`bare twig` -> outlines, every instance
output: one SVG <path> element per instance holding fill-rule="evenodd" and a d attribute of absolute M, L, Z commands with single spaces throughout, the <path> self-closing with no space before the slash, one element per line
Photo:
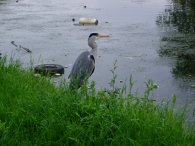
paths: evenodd
<path fill-rule="evenodd" d="M 12 42 L 10 43 L 16 47 L 18 47 L 15 43 L 15 41 L 10 41 Z"/>
<path fill-rule="evenodd" d="M 21 48 L 19 49 L 24 49 L 26 52 L 31 53 L 33 52 L 31 50 L 20 45 L 18 45 L 14 42 L 16 41 L 11 41 L 11 44 L 15 46 L 16 47 Z"/>
<path fill-rule="evenodd" d="M 32 53 L 32 51 L 31 50 L 20 45 L 19 44 L 19 48 L 21 48 L 28 52 L 28 53 Z"/>

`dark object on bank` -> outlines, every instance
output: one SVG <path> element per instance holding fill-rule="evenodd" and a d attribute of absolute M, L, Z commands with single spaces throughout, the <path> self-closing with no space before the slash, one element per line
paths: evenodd
<path fill-rule="evenodd" d="M 60 74 L 60 75 L 64 74 L 64 67 L 60 65 L 56 64 L 42 64 L 40 65 L 39 65 L 34 68 L 34 72 L 37 74 L 48 75 L 53 75 Z"/>

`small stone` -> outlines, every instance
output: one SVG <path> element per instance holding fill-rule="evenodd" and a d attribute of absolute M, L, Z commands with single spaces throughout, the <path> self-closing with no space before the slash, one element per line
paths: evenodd
<path fill-rule="evenodd" d="M 40 77 L 42 75 L 38 74 L 34 74 L 35 77 Z"/>
<path fill-rule="evenodd" d="M 61 76 L 61 74 L 57 73 L 56 72 L 55 76 Z"/>
<path fill-rule="evenodd" d="M 195 85 L 191 85 L 191 88 L 195 88 Z"/>

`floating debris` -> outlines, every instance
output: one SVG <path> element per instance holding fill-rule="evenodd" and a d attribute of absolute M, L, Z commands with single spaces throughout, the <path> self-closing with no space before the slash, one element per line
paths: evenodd
<path fill-rule="evenodd" d="M 10 41 L 12 42 L 10 43 L 16 47 L 17 47 L 19 46 L 15 44 L 15 41 Z"/>
<path fill-rule="evenodd" d="M 32 53 L 32 51 L 31 50 L 20 45 L 19 44 L 19 48 L 21 48 L 28 52 L 28 53 Z"/>
<path fill-rule="evenodd" d="M 20 49 L 22 49 L 29 53 L 33 53 L 32 52 L 31 50 L 20 45 L 18 45 L 14 42 L 16 41 L 11 41 L 11 44 Z"/>
<path fill-rule="evenodd" d="M 83 8 L 87 8 L 86 4 L 84 7 L 83 5 Z"/>
<path fill-rule="evenodd" d="M 79 20 L 79 24 L 84 25 L 98 25 L 98 20 L 94 18 L 80 18 Z"/>

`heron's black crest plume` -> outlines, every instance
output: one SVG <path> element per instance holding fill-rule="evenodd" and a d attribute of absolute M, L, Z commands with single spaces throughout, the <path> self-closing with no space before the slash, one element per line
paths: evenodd
<path fill-rule="evenodd" d="M 95 64 L 95 57 L 92 55 L 90 55 L 90 60 L 91 58 L 94 62 Z"/>
<path fill-rule="evenodd" d="M 92 33 L 89 35 L 89 39 L 91 36 L 98 36 L 100 34 L 96 33 Z"/>

